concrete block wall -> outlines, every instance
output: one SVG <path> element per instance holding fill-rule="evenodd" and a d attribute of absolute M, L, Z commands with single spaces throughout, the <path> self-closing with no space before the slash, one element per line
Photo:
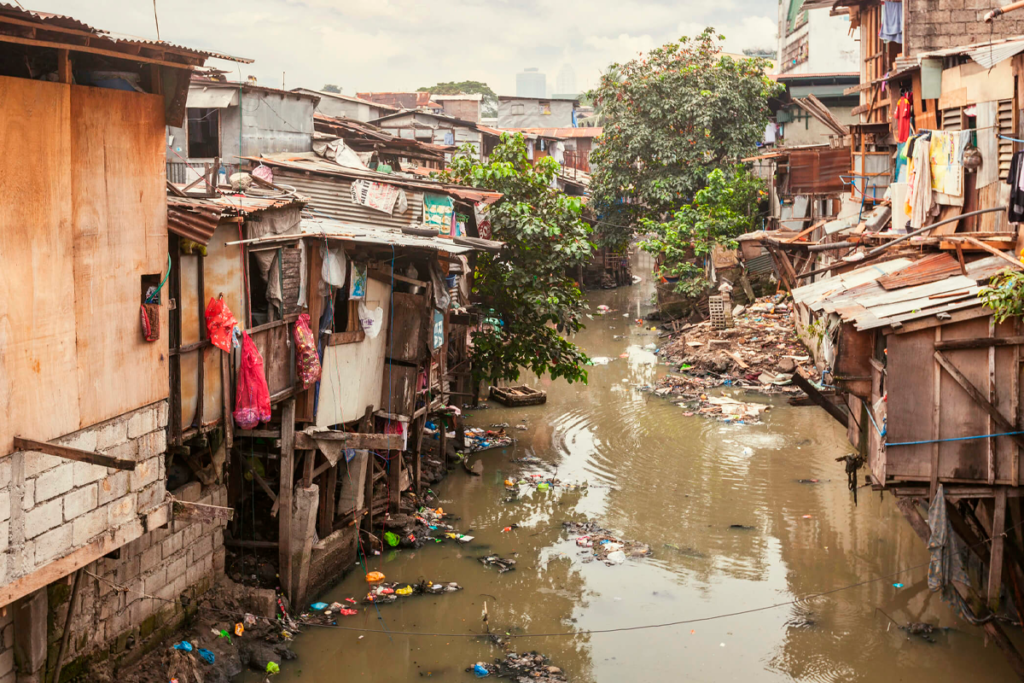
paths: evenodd
<path fill-rule="evenodd" d="M 179 627 L 200 596 L 210 589 L 224 572 L 224 521 L 186 523 L 173 519 L 166 526 L 149 532 L 122 547 L 118 559 L 105 558 L 86 567 L 77 610 L 71 623 L 72 632 L 65 660 L 65 671 L 80 672 L 108 658 L 135 660 Z M 72 576 L 49 587 L 49 618 L 47 670 L 52 674 L 70 600 Z M 227 506 L 227 492 L 224 486 L 203 487 L 196 481 L 171 492 L 179 500 Z"/>
<path fill-rule="evenodd" d="M 98 452 L 139 463 L 134 471 L 124 471 L 33 452 L 18 452 L 0 461 L 0 585 L 29 574 L 94 540 L 98 535 L 117 529 L 163 502 L 165 497 L 164 453 L 166 449 L 167 403 L 162 401 L 55 440 L 59 444 L 84 450 Z"/>
<path fill-rule="evenodd" d="M 983 18 L 987 12 L 1006 3 L 1001 0 L 907 0 L 904 33 L 904 53 L 913 56 L 929 51 L 978 43 L 1024 34 L 1024 13 L 1016 12 L 1007 14 L 990 24 L 984 23 Z"/>

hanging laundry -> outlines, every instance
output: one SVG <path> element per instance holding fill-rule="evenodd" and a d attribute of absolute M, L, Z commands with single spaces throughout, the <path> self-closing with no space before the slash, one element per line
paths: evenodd
<path fill-rule="evenodd" d="M 239 324 L 222 298 L 215 299 L 211 298 L 206 308 L 205 315 L 207 330 L 207 335 L 212 345 L 226 352 L 230 352 L 234 330 Z"/>
<path fill-rule="evenodd" d="M 424 194 L 423 201 L 424 223 L 427 228 L 438 229 L 441 235 L 447 236 L 451 235 L 454 207 L 454 202 L 451 197 L 440 195 Z"/>
<path fill-rule="evenodd" d="M 935 202 L 942 205 L 963 206 L 964 202 L 964 154 L 972 131 L 932 131 L 929 149 L 931 166 L 931 176 L 932 188 L 936 191 Z"/>
<path fill-rule="evenodd" d="M 1008 207 L 1008 221 L 1013 222 L 1024 222 L 1024 151 L 1015 152 L 1012 158 L 1010 167 L 1006 182 L 1010 187 L 1010 197 Z"/>
<path fill-rule="evenodd" d="M 883 40 L 889 42 L 903 43 L 903 7 L 902 2 L 897 2 L 887 1 L 883 3 L 882 9 L 881 26 L 879 32 L 879 37 Z"/>
<path fill-rule="evenodd" d="M 481 202 L 474 203 L 474 214 L 477 226 L 478 236 L 483 239 L 491 239 L 492 231 L 492 227 L 489 215 L 489 206 Z"/>
<path fill-rule="evenodd" d="M 912 114 L 912 105 L 908 96 L 904 94 L 900 98 L 897 103 L 894 116 L 897 124 L 897 143 L 904 143 L 908 140 L 910 133 L 910 125 Z"/>
<path fill-rule="evenodd" d="M 935 205 L 933 198 L 931 172 L 930 147 L 924 135 L 914 139 L 910 160 L 906 211 L 910 216 L 910 229 L 916 229 L 923 227 Z"/>
<path fill-rule="evenodd" d="M 253 429 L 261 422 L 268 422 L 271 417 L 270 397 L 268 384 L 265 376 L 263 359 L 257 347 L 247 333 L 243 332 L 241 361 L 238 373 L 235 406 L 233 416 L 236 423 L 241 429 Z"/>
<path fill-rule="evenodd" d="M 400 189 L 393 185 L 362 180 L 358 180 L 352 183 L 351 189 L 353 202 L 392 215 L 399 198 Z"/>

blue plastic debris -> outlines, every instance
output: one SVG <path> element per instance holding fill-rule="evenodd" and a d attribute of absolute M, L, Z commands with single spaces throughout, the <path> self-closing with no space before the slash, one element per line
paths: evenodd
<path fill-rule="evenodd" d="M 192 652 L 193 648 L 192 644 L 187 641 L 181 641 L 173 646 L 173 649 L 179 650 L 187 652 Z"/>
<path fill-rule="evenodd" d="M 215 661 L 215 657 L 214 653 L 206 649 L 199 648 L 197 651 L 200 657 L 208 664 L 212 665 Z"/>
<path fill-rule="evenodd" d="M 901 583 L 894 583 L 893 586 L 895 588 L 903 588 L 905 584 Z"/>
<path fill-rule="evenodd" d="M 473 671 L 476 677 L 479 678 L 487 677 L 490 673 L 487 668 L 482 665 L 478 663 L 473 666 Z"/>
<path fill-rule="evenodd" d="M 322 602 L 318 602 L 311 605 L 312 609 L 317 611 L 321 611 L 325 609 L 329 606 L 327 603 Z"/>

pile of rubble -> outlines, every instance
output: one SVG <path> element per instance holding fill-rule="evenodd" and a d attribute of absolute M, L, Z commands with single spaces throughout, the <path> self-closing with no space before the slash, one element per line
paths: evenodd
<path fill-rule="evenodd" d="M 584 563 L 590 562 L 596 559 L 610 566 L 623 563 L 627 557 L 647 557 L 651 555 L 652 551 L 649 545 L 636 541 L 623 540 L 592 522 L 570 522 L 563 522 L 563 529 L 576 536 L 575 541 L 577 546 L 587 549 L 580 553 L 585 556 Z"/>
<path fill-rule="evenodd" d="M 479 662 L 465 670 L 480 678 L 492 675 L 501 678 L 512 679 L 522 683 L 538 681 L 542 683 L 549 682 L 563 682 L 567 680 L 561 669 L 549 664 L 549 658 L 534 652 L 520 654 L 512 653 L 507 654 L 504 660 L 496 659 L 493 664 Z"/>
<path fill-rule="evenodd" d="M 722 386 L 742 387 L 767 394 L 786 393 L 800 393 L 800 389 L 792 385 L 793 374 L 798 370 L 814 382 L 818 377 L 818 372 L 806 348 L 797 336 L 790 316 L 792 310 L 781 295 L 758 299 L 749 309 L 738 305 L 733 311 L 732 326 L 725 329 L 715 329 L 710 321 L 684 326 L 667 341 L 658 352 L 675 371 L 665 376 L 653 387 L 648 388 L 654 395 L 685 399 L 681 402 L 688 412 L 721 419 L 756 422 L 768 406 L 720 397 L 708 397 L 707 390 Z"/>

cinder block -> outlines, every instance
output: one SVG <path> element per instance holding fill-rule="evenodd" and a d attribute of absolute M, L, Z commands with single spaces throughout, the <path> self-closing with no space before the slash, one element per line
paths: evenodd
<path fill-rule="evenodd" d="M 161 456 L 145 459 L 138 462 L 135 470 L 130 473 L 131 487 L 131 491 L 139 491 L 157 480 L 159 472 Z"/>
<path fill-rule="evenodd" d="M 10 533 L 10 524 L 9 520 L 4 522 L 0 523 L 0 553 L 4 553 L 9 547 Z"/>
<path fill-rule="evenodd" d="M 144 573 L 148 572 L 159 565 L 163 558 L 161 545 L 154 545 L 143 553 L 142 552 L 140 569 Z"/>
<path fill-rule="evenodd" d="M 98 484 L 91 484 L 69 493 L 64 499 L 64 520 L 69 521 L 98 506 Z"/>
<path fill-rule="evenodd" d="M 59 465 L 68 461 L 59 457 L 35 452 L 25 452 L 24 461 L 24 473 L 27 480 L 38 476 L 42 473 Z"/>
<path fill-rule="evenodd" d="M 213 544 L 214 550 L 223 547 L 224 543 L 224 531 L 223 527 L 219 527 L 214 530 L 213 535 Z"/>
<path fill-rule="evenodd" d="M 130 521 L 137 516 L 136 509 L 136 494 L 130 494 L 114 501 L 108 505 L 109 512 L 108 523 L 110 527 L 118 527 Z"/>
<path fill-rule="evenodd" d="M 36 479 L 35 492 L 36 504 L 54 498 L 70 491 L 74 484 L 74 462 L 67 462 L 42 474 Z"/>
<path fill-rule="evenodd" d="M 202 558 L 211 553 L 213 549 L 213 540 L 212 535 L 205 535 L 197 540 L 191 549 L 193 554 L 193 557 L 197 559 Z"/>
<path fill-rule="evenodd" d="M 136 439 L 157 429 L 157 411 L 155 406 L 148 406 L 137 411 L 128 419 L 127 426 L 127 435 L 129 439 Z"/>
<path fill-rule="evenodd" d="M 76 462 L 73 464 L 74 472 L 73 485 L 76 487 L 83 486 L 100 480 L 107 476 L 107 469 L 106 467 L 83 462 Z"/>
<path fill-rule="evenodd" d="M 177 580 L 178 577 L 185 578 L 187 564 L 185 554 L 181 553 L 167 563 L 167 575 L 169 580 L 173 579 Z"/>
<path fill-rule="evenodd" d="M 213 554 L 213 564 L 214 572 L 216 576 L 222 575 L 225 571 L 226 555 L 226 549 L 223 547 L 218 547 Z"/>
<path fill-rule="evenodd" d="M 101 507 L 84 514 L 73 521 L 73 545 L 76 547 L 83 545 L 89 541 L 94 537 L 107 529 L 107 525 L 108 511 L 106 507 Z"/>
<path fill-rule="evenodd" d="M 168 425 L 168 404 L 166 401 L 162 401 L 157 404 L 157 424 L 158 428 L 166 428 Z"/>
<path fill-rule="evenodd" d="M 107 424 L 93 428 L 97 438 L 96 449 L 105 452 L 113 448 L 123 444 L 127 441 L 127 423 L 123 418 L 119 418 Z"/>
<path fill-rule="evenodd" d="M 138 493 L 137 508 L 140 512 L 150 510 L 165 500 L 166 492 L 166 484 L 164 480 L 159 479 Z"/>
<path fill-rule="evenodd" d="M 86 451 L 97 451 L 97 438 L 98 434 L 95 429 L 86 429 L 64 436 L 55 441 L 61 445 Z"/>
<path fill-rule="evenodd" d="M 167 449 L 167 439 L 166 430 L 162 429 L 158 429 L 143 436 L 136 441 L 139 449 L 140 459 L 142 459 L 164 454 Z"/>
<path fill-rule="evenodd" d="M 12 683 L 14 679 L 14 652 L 13 648 L 10 648 L 0 654 L 0 676 L 5 676 L 10 675 Z"/>
<path fill-rule="evenodd" d="M 175 498 L 187 502 L 197 502 L 201 496 L 202 490 L 201 482 L 193 481 L 180 487 L 172 492 Z"/>
<path fill-rule="evenodd" d="M 0 489 L 9 487 L 12 479 L 12 464 L 10 458 L 5 458 L 0 461 Z"/>
<path fill-rule="evenodd" d="M 11 515 L 11 502 L 9 490 L 0 490 L 0 521 L 9 519 Z"/>
<path fill-rule="evenodd" d="M 183 548 L 184 531 L 179 531 L 170 535 L 162 544 L 162 555 L 164 560 L 168 560 L 173 555 Z"/>
<path fill-rule="evenodd" d="M 99 505 L 105 504 L 115 499 L 120 498 L 128 493 L 130 482 L 130 471 L 120 471 L 115 474 L 104 478 L 98 484 L 99 489 L 98 500 Z"/>
<path fill-rule="evenodd" d="M 37 537 L 34 542 L 35 550 L 34 562 L 37 567 L 67 553 L 72 547 L 72 525 L 62 525 Z"/>
<path fill-rule="evenodd" d="M 60 498 L 41 505 L 37 506 L 25 514 L 25 539 L 31 539 L 61 524 L 63 520 L 63 502 Z"/>
<path fill-rule="evenodd" d="M 36 479 L 30 479 L 25 481 L 22 493 L 22 509 L 27 511 L 35 507 L 35 489 Z"/>
<path fill-rule="evenodd" d="M 144 583 L 144 592 L 150 595 L 154 595 L 167 584 L 166 567 L 160 566 L 143 579 Z"/>

